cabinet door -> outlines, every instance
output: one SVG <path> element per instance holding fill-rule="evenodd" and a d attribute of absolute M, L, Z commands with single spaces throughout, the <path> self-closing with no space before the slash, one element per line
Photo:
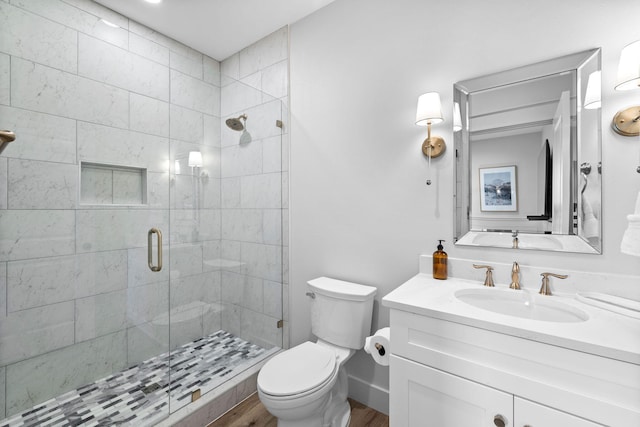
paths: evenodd
<path fill-rule="evenodd" d="M 574 427 L 598 427 L 602 425 L 568 414 L 564 412 L 523 399 L 515 397 L 514 402 L 515 427 L 547 427 L 551 426 Z"/>
<path fill-rule="evenodd" d="M 390 426 L 395 427 L 493 427 L 497 425 L 513 426 L 513 396 L 489 387 L 416 363 L 395 355 L 391 355 L 390 362 Z M 504 424 L 493 420 L 497 417 L 503 420 Z"/>

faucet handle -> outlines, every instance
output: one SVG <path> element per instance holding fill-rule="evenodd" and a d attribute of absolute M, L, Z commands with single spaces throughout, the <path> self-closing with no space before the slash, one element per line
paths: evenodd
<path fill-rule="evenodd" d="M 486 265 L 481 265 L 473 264 L 473 267 L 477 269 L 484 268 L 486 268 L 486 275 L 485 279 L 484 286 L 490 287 L 494 287 L 494 283 L 492 274 L 493 268 L 492 266 Z"/>
<path fill-rule="evenodd" d="M 565 279 L 569 276 L 567 275 L 563 275 L 548 272 L 542 273 L 541 272 L 542 280 L 542 284 L 539 293 L 543 295 L 552 295 L 552 293 L 549 286 L 549 276 L 552 276 L 561 279 Z"/>
<path fill-rule="evenodd" d="M 520 270 L 519 264 L 516 262 L 514 262 L 512 267 L 511 276 L 512 280 L 510 286 L 511 290 L 512 289 L 518 290 L 521 289 L 519 276 Z"/>

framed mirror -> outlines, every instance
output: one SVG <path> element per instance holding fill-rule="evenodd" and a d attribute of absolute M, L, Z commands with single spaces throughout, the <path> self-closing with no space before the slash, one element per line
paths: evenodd
<path fill-rule="evenodd" d="M 457 245 L 480 246 L 590 253 L 601 253 L 601 168 L 600 49 L 593 49 L 510 70 L 459 82 L 454 85 L 454 115 L 454 122 L 462 125 L 454 129 L 454 142 L 456 152 L 454 202 L 454 237 Z"/>

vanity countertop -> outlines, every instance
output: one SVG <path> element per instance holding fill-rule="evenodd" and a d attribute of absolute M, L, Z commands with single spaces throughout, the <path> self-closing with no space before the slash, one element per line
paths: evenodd
<path fill-rule="evenodd" d="M 640 365 L 640 320 L 615 313 L 580 302 L 571 294 L 555 294 L 551 296 L 541 296 L 541 298 L 550 298 L 581 310 L 589 316 L 587 320 L 579 322 L 558 322 L 534 320 L 501 314 L 475 307 L 456 298 L 455 292 L 464 289 L 493 289 L 504 290 L 504 287 L 486 288 L 476 281 L 453 278 L 442 280 L 433 279 L 431 274 L 420 273 L 409 280 L 384 297 L 381 304 L 386 307 L 467 325 L 592 354 Z M 514 292 L 536 292 L 529 290 L 506 290 Z"/>

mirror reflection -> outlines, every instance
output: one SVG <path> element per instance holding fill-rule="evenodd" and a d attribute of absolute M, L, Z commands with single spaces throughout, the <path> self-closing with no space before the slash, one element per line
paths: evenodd
<path fill-rule="evenodd" d="M 460 109 L 462 129 L 455 133 L 456 159 L 455 230 L 456 244 L 465 245 L 594 253 L 601 252 L 600 116 L 600 50 L 595 49 L 507 71 L 456 83 L 454 89 L 455 112 Z"/>

